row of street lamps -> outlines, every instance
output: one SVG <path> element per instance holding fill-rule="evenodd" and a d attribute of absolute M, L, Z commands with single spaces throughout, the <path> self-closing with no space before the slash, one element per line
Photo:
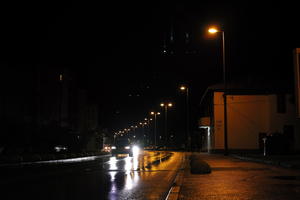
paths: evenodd
<path fill-rule="evenodd" d="M 183 85 L 179 87 L 181 91 L 186 91 L 186 110 L 187 108 L 186 115 L 186 144 L 188 148 L 190 143 L 189 126 L 189 88 L 185 85 Z M 143 129 L 143 136 L 144 134 L 144 126 L 147 125 L 149 126 L 151 121 L 153 120 L 152 118 L 144 118 L 145 122 L 142 122 L 138 123 L 138 127 L 137 125 L 132 125 L 129 129 L 125 128 L 124 130 L 120 131 L 114 133 L 114 140 L 118 135 L 122 136 L 132 130 L 134 134 L 133 133 L 134 137 L 136 136 L 135 129 L 142 127 Z M 172 102 L 164 102 L 160 104 L 160 107 L 164 108 L 164 117 L 165 122 L 164 129 L 165 143 L 169 142 L 168 141 L 168 108 L 174 107 Z M 154 142 L 155 147 L 157 147 L 157 116 L 161 114 L 160 112 L 150 111 L 150 115 L 154 116 Z"/>
<path fill-rule="evenodd" d="M 223 30 L 218 30 L 217 28 L 213 27 L 208 29 L 208 32 L 211 34 L 221 33 L 222 37 L 222 59 L 223 71 L 224 93 L 223 97 L 224 105 L 224 154 L 226 155 L 228 154 L 227 135 L 227 101 L 226 97 L 227 93 L 226 70 L 225 65 L 225 34 Z M 186 94 L 186 132 L 185 136 L 186 142 L 186 148 L 187 150 L 191 150 L 191 141 L 189 115 L 190 115 L 189 110 L 189 98 L 190 88 L 186 85 L 182 85 L 181 87 L 180 85 L 180 90 L 185 92 Z M 174 105 L 170 102 L 165 102 L 160 104 L 160 106 L 164 108 L 165 122 L 165 139 L 167 143 L 168 137 L 167 123 L 167 119 L 168 113 L 167 115 L 168 108 L 170 108 Z M 160 115 L 160 112 L 151 111 L 153 112 L 149 113 L 154 117 L 154 144 L 156 148 L 157 146 L 157 125 L 156 120 L 158 115 Z M 130 126 L 133 130 L 135 136 L 135 129 L 139 127 L 137 126 Z M 140 122 L 139 125 L 143 126 L 147 124 L 147 122 Z M 124 132 L 120 131 L 114 135 L 118 135 L 121 133 L 125 133 Z M 149 125 L 150 121 L 148 121 Z M 150 120 L 152 120 L 151 117 Z"/>

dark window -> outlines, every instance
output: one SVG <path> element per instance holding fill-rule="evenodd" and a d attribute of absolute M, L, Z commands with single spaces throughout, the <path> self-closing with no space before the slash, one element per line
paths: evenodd
<path fill-rule="evenodd" d="M 285 113 L 286 111 L 286 101 L 285 94 L 278 94 L 277 97 L 277 112 L 280 113 Z"/>

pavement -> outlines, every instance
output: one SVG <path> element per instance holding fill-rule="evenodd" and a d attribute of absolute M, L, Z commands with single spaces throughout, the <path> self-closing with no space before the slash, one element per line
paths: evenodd
<path fill-rule="evenodd" d="M 294 169 L 300 169 L 300 155 L 274 155 L 264 156 L 261 154 L 244 154 L 246 155 L 240 154 L 233 154 L 229 156 L 231 156 L 239 159 L 256 162 L 278 166 Z"/>
<path fill-rule="evenodd" d="M 175 183 L 177 192 L 176 200 L 232 200 L 239 199 L 237 200 L 284 199 L 300 199 L 300 155 L 278 156 L 265 156 L 252 154 L 246 155 L 237 155 L 237 154 L 225 156 L 221 154 L 196 153 L 188 153 L 199 157 L 211 167 L 211 173 L 192 173 L 191 164 L 187 164 L 184 170 L 180 175 L 180 181 Z"/>

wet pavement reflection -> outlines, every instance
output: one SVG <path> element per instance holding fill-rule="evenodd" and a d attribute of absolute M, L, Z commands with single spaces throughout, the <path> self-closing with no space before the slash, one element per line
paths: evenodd
<path fill-rule="evenodd" d="M 111 186 L 108 196 L 109 199 L 114 200 L 118 199 L 118 194 L 120 190 L 130 190 L 138 184 L 139 176 L 137 171 L 138 167 L 138 160 L 139 156 L 137 154 L 137 156 L 118 159 L 115 157 L 111 157 L 109 161 L 105 164 L 104 163 L 104 168 L 108 166 L 109 171 L 107 172 L 110 176 Z"/>
<path fill-rule="evenodd" d="M 4 190 L 6 195 L 13 199 L 27 198 L 32 200 L 37 199 L 51 200 L 82 199 L 96 200 L 103 199 L 115 200 L 124 199 L 158 199 L 161 195 L 165 193 L 171 181 L 180 165 L 180 155 L 167 152 L 141 152 L 131 157 L 127 156 L 111 157 L 107 161 L 99 162 L 97 168 L 91 168 L 87 166 L 85 169 L 74 171 L 73 170 L 54 173 L 48 173 L 41 175 L 37 175 L 33 174 L 8 181 L 0 181 L 0 187 Z"/>

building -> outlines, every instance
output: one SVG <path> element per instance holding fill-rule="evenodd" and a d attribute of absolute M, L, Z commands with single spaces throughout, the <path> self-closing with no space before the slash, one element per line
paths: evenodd
<path fill-rule="evenodd" d="M 269 90 L 262 88 L 258 89 L 254 89 L 232 86 L 227 87 L 227 142 L 229 152 L 253 152 L 262 151 L 264 144 L 262 138 L 278 133 L 289 141 L 289 148 L 293 151 L 299 151 L 300 143 L 300 132 L 299 120 L 296 116 L 296 112 L 294 99 L 294 95 L 283 90 Z M 219 152 L 224 150 L 224 105 L 223 101 L 224 87 L 215 85 L 208 88 L 201 101 L 202 116 L 199 120 L 199 127 L 202 133 L 202 151 Z"/>
<path fill-rule="evenodd" d="M 5 75 L 1 81 L 3 88 L 0 98 L 0 116 L 4 125 L 1 132 L 0 139 L 0 148 L 21 148 L 25 151 L 30 150 L 43 151 L 52 147 L 52 145 L 73 143 L 77 144 L 92 131 L 96 131 L 98 127 L 98 108 L 96 104 L 90 101 L 87 89 L 83 86 L 78 79 L 76 71 L 62 66 L 34 65 L 18 66 L 12 67 L 6 66 L 2 67 Z"/>

